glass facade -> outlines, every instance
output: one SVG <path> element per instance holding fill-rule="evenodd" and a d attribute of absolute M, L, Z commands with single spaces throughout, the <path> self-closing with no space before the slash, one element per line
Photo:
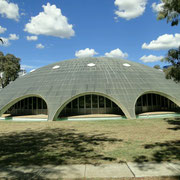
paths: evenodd
<path fill-rule="evenodd" d="M 5 113 L 13 115 L 28 115 L 43 114 L 47 114 L 47 105 L 45 101 L 41 98 L 37 97 L 29 97 L 24 99 L 23 99 L 19 101 L 9 108 Z"/>
<path fill-rule="evenodd" d="M 149 93 L 150 94 L 145 94 L 138 98 L 137 103 L 136 101 L 135 111 L 136 109 L 136 114 L 144 113 L 145 112 L 162 111 L 169 111 L 180 112 L 180 109 L 177 105 L 167 98 L 163 96 L 157 94 Z"/>
<path fill-rule="evenodd" d="M 120 108 L 113 102 L 107 98 L 105 97 L 93 94 L 87 94 L 89 95 L 82 96 L 75 99 L 66 105 L 66 107 L 60 112 L 59 117 L 70 116 L 76 115 L 95 114 L 115 114 L 124 115 L 124 114 Z M 75 102 L 76 104 L 76 105 L 74 104 Z"/>

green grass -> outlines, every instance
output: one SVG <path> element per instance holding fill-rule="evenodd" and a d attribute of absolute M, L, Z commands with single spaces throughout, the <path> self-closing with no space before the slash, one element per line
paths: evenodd
<path fill-rule="evenodd" d="M 166 119 L 141 119 L 129 120 L 93 121 L 79 121 L 43 122 L 10 122 L 8 121 L 0 122 L 0 166 L 17 165 L 40 165 L 53 164 L 57 165 L 70 164 L 93 164 L 108 163 L 125 162 L 129 161 L 134 162 L 147 162 L 180 161 L 180 118 L 168 118 Z"/>

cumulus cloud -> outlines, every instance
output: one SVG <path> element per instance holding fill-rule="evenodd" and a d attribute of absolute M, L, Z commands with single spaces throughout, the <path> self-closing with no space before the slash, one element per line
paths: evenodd
<path fill-rule="evenodd" d="M 165 57 L 161 56 L 157 56 L 151 55 L 147 56 L 145 55 L 143 56 L 139 59 L 146 63 L 147 62 L 154 62 L 159 61 Z"/>
<path fill-rule="evenodd" d="M 3 17 L 5 16 L 6 18 L 13 19 L 17 21 L 18 21 L 19 17 L 19 8 L 17 4 L 11 3 L 6 0 L 0 0 L 0 13 Z"/>
<path fill-rule="evenodd" d="M 9 36 L 9 40 L 18 40 L 19 38 L 19 36 L 15 34 L 10 34 Z"/>
<path fill-rule="evenodd" d="M 79 58 L 87 57 L 91 57 L 97 54 L 99 54 L 93 49 L 85 48 L 87 49 L 76 51 L 75 56 Z"/>
<path fill-rule="evenodd" d="M 166 34 L 159 36 L 156 40 L 152 40 L 149 44 L 145 43 L 142 46 L 143 49 L 159 50 L 163 50 L 173 48 L 177 48 L 180 44 L 180 34 L 176 33 L 175 35 L 171 34 Z"/>
<path fill-rule="evenodd" d="M 36 68 L 34 66 L 26 65 L 21 65 L 21 69 L 31 69 Z"/>
<path fill-rule="evenodd" d="M 31 18 L 30 22 L 25 25 L 25 27 L 24 31 L 26 31 L 32 34 L 38 35 L 42 34 L 41 35 L 53 36 L 61 38 L 70 38 L 70 37 L 75 35 L 75 33 L 73 29 L 73 25 L 68 23 L 67 17 L 63 16 L 61 12 L 61 9 L 57 8 L 56 5 L 52 5 L 49 3 L 46 5 L 41 6 L 43 7 L 44 11 L 39 13 L 37 16 Z"/>
<path fill-rule="evenodd" d="M 35 41 L 39 38 L 36 36 L 28 36 L 26 37 L 28 41 Z"/>
<path fill-rule="evenodd" d="M 152 7 L 153 11 L 157 13 L 160 12 L 163 8 L 164 3 L 162 2 L 158 4 L 156 4 L 155 1 L 152 5 Z"/>
<path fill-rule="evenodd" d="M 1 25 L 0 27 L 0 34 L 4 33 L 7 29 L 2 27 Z"/>
<path fill-rule="evenodd" d="M 36 48 L 41 49 L 43 49 L 45 46 L 40 43 L 36 45 Z"/>
<path fill-rule="evenodd" d="M 118 7 L 118 10 L 115 11 L 115 13 L 118 17 L 123 18 L 127 20 L 129 20 L 137 17 L 142 15 L 144 13 L 146 6 L 145 8 L 147 1 L 148 0 L 115 0 L 114 4 Z"/>
<path fill-rule="evenodd" d="M 3 41 L 3 45 L 1 42 L 0 44 L 1 46 L 5 46 L 5 47 L 10 45 L 9 39 L 4 37 L 0 37 Z"/>
<path fill-rule="evenodd" d="M 107 57 L 111 57 L 122 58 L 127 58 L 128 56 L 128 54 L 127 53 L 123 53 L 118 47 L 117 49 L 115 49 L 109 52 L 110 53 L 105 53 L 106 58 Z"/>
<path fill-rule="evenodd" d="M 9 46 L 11 44 L 10 41 L 18 40 L 19 38 L 19 36 L 15 34 L 9 34 L 9 37 L 0 37 L 3 41 L 5 43 L 1 44 L 3 43 L 0 44 L 2 46 Z"/>

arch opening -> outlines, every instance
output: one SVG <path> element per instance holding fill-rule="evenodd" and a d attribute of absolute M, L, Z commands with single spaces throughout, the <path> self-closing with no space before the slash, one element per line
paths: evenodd
<path fill-rule="evenodd" d="M 180 107 L 173 102 L 169 99 L 164 96 L 158 94 L 152 93 L 146 93 L 139 97 L 136 102 L 135 109 L 136 114 L 140 114 L 148 112 L 180 112 Z"/>
<path fill-rule="evenodd" d="M 4 114 L 4 116 L 22 116 L 37 115 L 41 115 L 43 117 L 47 117 L 48 112 L 47 108 L 47 104 L 46 103 L 42 98 L 34 96 L 30 96 L 32 97 L 27 97 L 23 99 L 20 100 L 11 106 Z"/>
<path fill-rule="evenodd" d="M 59 114 L 58 117 L 59 118 L 71 116 L 83 115 L 102 114 L 113 114 L 118 115 L 125 116 L 122 110 L 119 108 L 117 104 L 110 100 L 110 99 L 100 95 L 92 94 L 88 94 L 86 95 L 80 96 L 68 103 L 62 110 Z"/>

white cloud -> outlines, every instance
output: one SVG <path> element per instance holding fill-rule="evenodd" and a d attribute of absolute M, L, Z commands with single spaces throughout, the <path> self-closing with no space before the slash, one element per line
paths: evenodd
<path fill-rule="evenodd" d="M 164 3 L 162 2 L 158 4 L 156 4 L 155 1 L 152 5 L 152 7 L 153 11 L 157 13 L 160 12 L 163 8 Z"/>
<path fill-rule="evenodd" d="M 173 48 L 177 48 L 180 44 L 180 34 L 176 33 L 175 35 L 171 34 L 166 34 L 159 36 L 156 40 L 152 40 L 149 44 L 145 43 L 142 46 L 143 49 L 159 50 L 163 50 Z"/>
<path fill-rule="evenodd" d="M 10 34 L 9 36 L 9 40 L 18 40 L 19 38 L 19 36 L 15 34 Z"/>
<path fill-rule="evenodd" d="M 9 34 L 9 37 L 8 38 L 2 37 L 0 37 L 2 39 L 4 43 L 2 43 L 4 44 L 0 43 L 1 46 L 5 46 L 6 47 L 10 45 L 11 44 L 10 41 L 17 40 L 19 39 L 19 36 L 15 34 Z"/>
<path fill-rule="evenodd" d="M 79 58 L 87 57 L 91 57 L 99 53 L 95 52 L 95 51 L 96 50 L 87 48 L 83 50 L 76 51 L 75 56 Z"/>
<path fill-rule="evenodd" d="M 26 65 L 21 65 L 21 69 L 31 69 L 36 68 L 34 66 Z"/>
<path fill-rule="evenodd" d="M 0 37 L 3 41 L 3 45 L 1 42 L 0 44 L 1 46 L 5 46 L 6 47 L 10 45 L 9 39 L 4 37 Z"/>
<path fill-rule="evenodd" d="M 26 37 L 28 41 L 35 41 L 39 38 L 36 36 L 28 36 Z"/>
<path fill-rule="evenodd" d="M 19 17 L 19 9 L 17 4 L 11 3 L 6 0 L 0 0 L 0 13 L 1 15 L 6 17 L 10 19 L 14 19 L 14 20 L 18 21 Z"/>
<path fill-rule="evenodd" d="M 145 55 L 143 56 L 139 59 L 146 63 L 147 62 L 154 62 L 159 61 L 163 58 L 165 57 L 161 56 L 157 56 L 151 55 L 147 56 Z"/>
<path fill-rule="evenodd" d="M 41 35 L 53 36 L 61 38 L 70 38 L 70 37 L 75 35 L 75 33 L 73 29 L 73 25 L 68 23 L 67 17 L 63 16 L 61 12 L 61 9 L 57 8 L 56 5 L 50 5 L 50 3 L 47 3 L 46 7 L 45 5 L 42 6 L 44 10 L 44 11 L 39 13 L 37 16 L 33 17 L 31 17 L 31 19 L 29 23 L 25 25 L 25 27 L 24 31 L 26 31 L 32 34 L 38 35 L 42 34 Z"/>
<path fill-rule="evenodd" d="M 0 34 L 5 32 L 7 29 L 2 27 L 1 25 L 0 27 Z"/>
<path fill-rule="evenodd" d="M 144 13 L 146 6 L 145 8 L 147 1 L 148 0 L 115 0 L 114 4 L 118 7 L 118 10 L 115 11 L 115 13 L 118 17 L 123 18 L 127 20 L 129 20 L 137 17 L 142 15 Z"/>
<path fill-rule="evenodd" d="M 110 57 L 123 58 L 127 58 L 128 56 L 128 54 L 127 53 L 123 53 L 118 47 L 117 49 L 115 49 L 109 52 L 110 53 L 105 53 L 105 56 Z"/>
<path fill-rule="evenodd" d="M 36 48 L 41 49 L 43 49 L 45 46 L 40 43 L 41 44 L 37 44 L 36 47 Z"/>

